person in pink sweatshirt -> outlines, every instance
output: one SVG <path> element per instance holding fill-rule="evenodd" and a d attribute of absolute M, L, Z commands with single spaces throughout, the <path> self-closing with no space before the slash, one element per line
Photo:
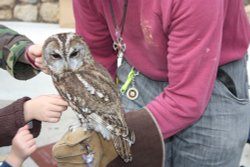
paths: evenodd
<path fill-rule="evenodd" d="M 97 62 L 102 64 L 118 82 L 127 122 L 129 126 L 135 131 L 136 141 L 132 147 L 133 161 L 127 164 L 118 158 L 108 164 L 111 166 L 136 166 L 197 167 L 235 167 L 239 165 L 242 151 L 247 139 L 250 115 L 250 108 L 248 94 L 248 85 L 246 64 L 247 50 L 250 40 L 250 28 L 244 8 L 243 0 L 213 0 L 207 1 L 199 0 L 73 0 L 76 33 L 82 36 L 89 46 L 92 54 Z"/>

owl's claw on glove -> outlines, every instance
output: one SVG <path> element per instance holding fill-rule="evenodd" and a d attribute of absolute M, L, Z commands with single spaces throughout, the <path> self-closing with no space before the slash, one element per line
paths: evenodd
<path fill-rule="evenodd" d="M 85 148 L 87 152 L 88 153 L 84 153 L 82 156 L 82 157 L 85 162 L 85 164 L 89 165 L 87 166 L 92 166 L 95 158 L 94 154 L 95 156 L 95 152 L 93 151 L 88 143 L 85 143 Z"/>
<path fill-rule="evenodd" d="M 80 125 L 70 125 L 68 128 L 69 133 L 70 132 L 74 132 L 79 126 Z"/>
<path fill-rule="evenodd" d="M 69 129 L 59 141 L 54 145 L 52 150 L 53 156 L 57 162 L 58 167 L 100 167 L 100 159 L 103 153 L 101 144 L 99 138 L 99 136 L 95 133 L 91 131 L 85 131 L 80 127 L 77 126 L 79 125 L 70 125 Z"/>

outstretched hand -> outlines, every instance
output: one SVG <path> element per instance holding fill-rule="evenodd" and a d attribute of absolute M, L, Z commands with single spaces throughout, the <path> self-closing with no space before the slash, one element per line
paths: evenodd
<path fill-rule="evenodd" d="M 43 66 L 43 58 L 41 57 L 36 57 L 35 60 L 35 64 L 38 68 L 39 67 L 40 70 L 46 74 L 49 74 L 48 69 Z"/>
<path fill-rule="evenodd" d="M 30 57 L 30 59 L 31 57 L 34 61 L 36 57 L 42 57 L 42 45 L 38 44 L 34 44 L 28 47 L 30 48 L 27 49 L 27 53 Z"/>
<path fill-rule="evenodd" d="M 42 49 L 42 45 L 40 44 L 34 44 L 30 46 L 29 46 L 27 50 L 28 61 L 33 67 L 42 71 L 47 74 L 48 74 L 48 70 L 43 66 Z"/>
<path fill-rule="evenodd" d="M 15 136 L 12 141 L 12 144 L 11 151 L 6 160 L 6 162 L 12 166 L 19 167 L 20 167 L 24 160 L 34 152 L 37 148 L 35 140 L 32 135 L 28 129 L 28 125 L 23 126 L 25 127 L 20 128 Z"/>
<path fill-rule="evenodd" d="M 45 122 L 55 123 L 59 121 L 63 112 L 67 109 L 68 105 L 68 104 L 61 96 L 57 95 L 42 95 L 44 96 L 39 96 L 32 99 L 24 103 L 24 117 L 26 122 L 28 122 L 34 119 Z"/>

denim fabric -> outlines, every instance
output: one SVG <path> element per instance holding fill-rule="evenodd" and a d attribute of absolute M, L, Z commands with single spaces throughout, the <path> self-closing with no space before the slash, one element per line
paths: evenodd
<path fill-rule="evenodd" d="M 250 145 L 250 128 L 249 131 L 247 143 L 249 143 Z"/>
<path fill-rule="evenodd" d="M 0 167 L 13 167 L 6 162 L 7 161 L 2 161 L 4 162 L 0 163 Z"/>
<path fill-rule="evenodd" d="M 183 130 L 165 141 L 166 151 L 166 160 L 165 167 L 235 167 L 239 166 L 239 162 L 241 157 L 242 151 L 248 137 L 248 131 L 250 124 L 250 106 L 248 98 L 248 84 L 246 64 L 246 58 L 231 63 L 220 67 L 233 79 L 235 86 L 236 84 L 237 97 L 232 94 L 222 82 L 217 79 L 212 94 L 210 101 L 203 116 L 191 126 Z M 122 101 L 126 112 L 127 111 L 138 109 L 144 106 L 160 93 L 167 86 L 167 82 L 161 82 L 152 80 L 140 74 L 135 79 L 135 86 L 139 91 L 139 96 L 136 100 L 132 101 L 127 98 L 126 95 L 121 95 Z M 132 67 L 124 60 L 122 64 L 119 68 L 117 73 L 119 81 L 119 89 L 126 80 L 127 75 Z"/>

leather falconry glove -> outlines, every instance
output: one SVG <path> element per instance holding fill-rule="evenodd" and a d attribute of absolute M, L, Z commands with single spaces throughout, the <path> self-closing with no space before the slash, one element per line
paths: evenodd
<path fill-rule="evenodd" d="M 165 148 L 162 135 L 154 117 L 147 109 L 144 108 L 142 109 L 125 113 L 125 118 L 129 128 L 133 130 L 135 134 L 136 138 L 135 144 L 131 146 L 133 158 L 132 162 L 126 163 L 119 157 L 114 148 L 113 143 L 102 138 L 103 137 L 95 132 L 88 132 L 81 130 L 81 133 L 77 133 L 77 131 L 72 132 L 67 132 L 61 140 L 57 142 L 53 149 L 53 154 L 55 158 L 58 163 L 58 167 L 76 167 L 80 166 L 93 167 L 106 167 L 104 166 L 113 167 L 139 167 L 137 166 L 150 167 L 154 166 L 156 167 L 160 167 L 164 166 L 165 156 Z M 86 159 L 86 155 L 90 156 L 93 155 L 92 161 L 89 164 Z M 75 141 L 70 144 L 69 145 L 69 141 Z M 70 133 L 72 137 L 68 137 Z"/>

